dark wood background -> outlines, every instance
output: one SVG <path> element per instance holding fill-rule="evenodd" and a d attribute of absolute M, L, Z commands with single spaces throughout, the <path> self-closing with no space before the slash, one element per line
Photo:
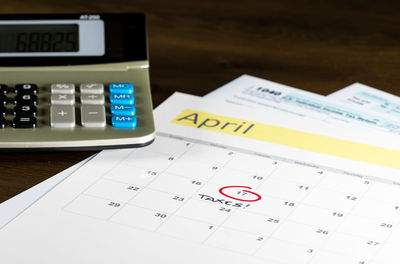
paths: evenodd
<path fill-rule="evenodd" d="M 93 1 L 73 0 L 62 1 L 48 0 L 0 0 L 0 13 L 55 13 L 146 12 L 147 18 L 153 99 L 155 107 L 175 91 L 179 91 L 198 95 L 202 95 L 245 73 L 325 95 L 354 82 L 360 82 L 399 95 L 400 65 L 400 2 L 362 0 L 358 1 L 344 0 L 327 1 L 315 0 L 280 0 L 260 1 L 254 0 L 206 1 L 98 0 Z M 57 173 L 94 153 L 92 152 L 58 152 L 54 153 L 10 153 L 0 154 L 0 203 Z"/>

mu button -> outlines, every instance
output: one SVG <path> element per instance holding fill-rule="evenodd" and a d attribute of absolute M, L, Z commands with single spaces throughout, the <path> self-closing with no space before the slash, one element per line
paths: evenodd
<path fill-rule="evenodd" d="M 15 117 L 13 120 L 13 127 L 16 128 L 34 128 L 37 126 L 37 122 L 35 117 Z"/>

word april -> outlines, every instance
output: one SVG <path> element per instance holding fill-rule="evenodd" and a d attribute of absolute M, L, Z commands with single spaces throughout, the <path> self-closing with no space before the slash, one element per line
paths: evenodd
<path fill-rule="evenodd" d="M 198 128 L 214 128 L 213 130 L 217 129 L 226 131 L 230 131 L 232 133 L 238 133 L 245 134 L 249 132 L 255 125 L 255 124 L 248 123 L 244 121 L 238 122 L 223 121 L 215 118 L 202 118 L 199 113 L 192 113 L 188 115 L 187 115 L 176 120 L 177 121 L 189 121 Z"/>

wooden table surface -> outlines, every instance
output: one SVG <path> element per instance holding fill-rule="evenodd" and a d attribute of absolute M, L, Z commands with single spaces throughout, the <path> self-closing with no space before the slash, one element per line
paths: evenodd
<path fill-rule="evenodd" d="M 110 0 L 83 1 L 73 0 L 60 2 L 52 0 L 2 0 L 0 13 L 60 13 L 145 12 L 147 16 L 151 80 L 154 106 L 158 105 L 175 91 L 203 95 L 244 73 L 325 95 L 355 82 L 360 82 L 400 96 L 398 85 L 400 78 L 400 30 L 399 1 L 348 1 L 343 0 L 327 1 L 310 0 L 230 1 L 162 1 L 142 0 L 138 1 Z M 0 154 L 0 202 L 9 198 L 61 171 L 94 153 L 95 152 L 50 152 L 46 153 L 8 153 Z"/>

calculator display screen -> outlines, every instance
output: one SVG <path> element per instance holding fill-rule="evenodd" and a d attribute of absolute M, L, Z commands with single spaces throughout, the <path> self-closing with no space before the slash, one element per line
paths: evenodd
<path fill-rule="evenodd" d="M 144 14 L 138 13 L 129 13 L 107 14 L 0 14 L 0 67 L 21 66 L 89 65 L 94 64 L 140 61 L 148 60 L 145 18 Z"/>
<path fill-rule="evenodd" d="M 73 52 L 79 51 L 79 28 L 77 24 L 17 24 L 15 25 L 0 25 L 0 52 Z"/>

